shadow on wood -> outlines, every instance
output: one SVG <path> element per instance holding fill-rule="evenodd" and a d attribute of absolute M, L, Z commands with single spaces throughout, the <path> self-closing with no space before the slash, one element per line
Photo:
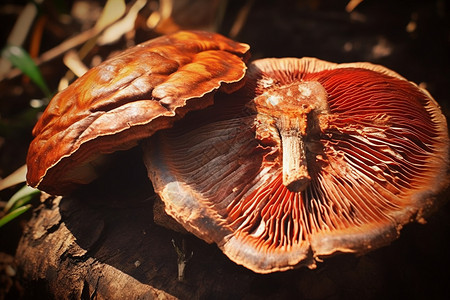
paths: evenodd
<path fill-rule="evenodd" d="M 40 299 L 151 299 L 155 298 L 204 299 L 290 299 L 294 298 L 311 299 L 377 299 L 381 297 L 428 297 L 434 293 L 442 296 L 445 278 L 440 276 L 440 271 L 447 271 L 448 259 L 444 257 L 449 249 L 441 240 L 450 231 L 447 220 L 448 206 L 440 212 L 425 226 L 415 224 L 405 228 L 400 239 L 389 246 L 359 257 L 347 254 L 329 258 L 314 270 L 304 268 L 286 272 L 263 275 L 257 274 L 233 263 L 214 245 L 207 244 L 193 236 L 179 233 L 156 225 L 153 220 L 153 204 L 155 196 L 141 161 L 139 150 L 127 155 L 114 156 L 118 163 L 111 169 L 105 171 L 106 176 L 91 185 L 85 187 L 70 197 L 63 198 L 46 196 L 28 224 L 17 251 L 16 257 L 25 286 L 27 298 Z M 181 282 L 177 280 L 177 254 L 172 244 L 173 238 L 179 246 L 184 238 L 189 252 L 194 252 L 186 267 L 185 280 Z"/>

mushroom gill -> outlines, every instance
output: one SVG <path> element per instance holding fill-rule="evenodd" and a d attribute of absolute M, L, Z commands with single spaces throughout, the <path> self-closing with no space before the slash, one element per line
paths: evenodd
<path fill-rule="evenodd" d="M 447 185 L 448 151 L 449 143 L 446 121 L 437 103 L 428 93 L 389 69 L 367 63 L 335 64 L 311 58 L 259 59 L 250 65 L 244 88 L 230 95 L 217 94 L 214 106 L 190 113 L 170 129 L 161 131 L 146 142 L 144 159 L 156 191 L 165 203 L 166 211 L 188 230 L 208 242 L 215 242 L 230 259 L 256 272 L 263 273 L 286 270 L 304 265 L 314 268 L 316 259 L 338 252 L 362 253 L 387 244 L 397 237 L 403 224 L 422 218 L 433 204 L 435 195 Z"/>

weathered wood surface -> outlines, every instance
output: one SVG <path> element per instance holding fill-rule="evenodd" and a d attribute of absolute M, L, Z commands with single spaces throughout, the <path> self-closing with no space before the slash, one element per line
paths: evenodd
<path fill-rule="evenodd" d="M 125 162 L 120 176 L 113 174 L 114 182 L 106 179 L 67 198 L 48 197 L 35 212 L 22 238 L 16 254 L 20 274 L 24 281 L 27 298 L 86 299 L 234 299 L 352 299 L 409 298 L 437 299 L 448 296 L 449 260 L 448 255 L 450 248 L 447 241 L 450 231 L 448 205 L 430 219 L 427 225 L 412 225 L 404 230 L 400 239 L 389 246 L 359 257 L 347 254 L 328 258 L 313 271 L 305 268 L 286 272 L 264 275 L 256 274 L 228 260 L 215 245 L 209 245 L 194 237 L 175 232 L 153 224 L 153 199 L 151 185 L 145 178 L 145 170 L 132 162 Z M 186 266 L 185 281 L 177 281 L 177 255 L 172 243 L 172 238 L 180 245 L 183 237 L 193 256 Z M 132 174 L 124 169 L 133 170 Z"/>

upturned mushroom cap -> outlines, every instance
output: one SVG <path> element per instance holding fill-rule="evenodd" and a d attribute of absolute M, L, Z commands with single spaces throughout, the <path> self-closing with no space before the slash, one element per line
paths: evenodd
<path fill-rule="evenodd" d="M 208 242 L 215 242 L 230 259 L 256 272 L 265 273 L 285 270 L 304 265 L 313 268 L 317 259 L 339 252 L 362 253 L 387 244 L 397 237 L 403 224 L 421 219 L 434 202 L 434 198 L 447 184 L 449 141 L 446 120 L 434 99 L 425 91 L 389 69 L 367 63 L 336 64 L 311 58 L 259 59 L 250 65 L 245 86 L 241 91 L 217 99 L 214 106 L 188 115 L 170 129 L 159 132 L 147 142 L 145 162 L 156 191 L 165 203 L 166 211 L 188 230 Z"/>
<path fill-rule="evenodd" d="M 213 103 L 213 94 L 219 90 L 231 92 L 241 87 L 246 68 L 245 62 L 248 57 L 249 46 L 232 41 L 218 34 L 202 32 L 189 32 L 185 31 L 154 39 L 127 50 L 92 69 L 54 97 L 33 130 L 34 138 L 30 146 L 27 159 L 28 172 L 27 177 L 28 184 L 52 194 L 66 194 L 79 184 L 88 183 L 96 177 L 95 165 L 102 160 L 104 154 L 131 148 L 141 140 L 164 128 L 168 128 L 188 111 L 207 107 Z"/>

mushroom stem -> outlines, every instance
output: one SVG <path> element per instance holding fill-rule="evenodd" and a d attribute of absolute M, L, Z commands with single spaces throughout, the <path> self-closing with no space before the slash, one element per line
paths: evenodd
<path fill-rule="evenodd" d="M 302 136 L 291 131 L 281 132 L 283 164 L 283 184 L 291 191 L 299 192 L 305 189 L 310 179 L 307 168 L 305 145 Z"/>
<path fill-rule="evenodd" d="M 295 123 L 280 121 L 279 126 L 282 148 L 282 162 L 283 166 L 282 170 L 283 174 L 283 184 L 290 190 L 296 192 L 300 192 L 305 189 L 311 179 L 308 173 L 306 157 L 306 151 L 302 133 L 305 131 L 306 124 L 306 120 L 301 120 L 297 119 Z"/>

